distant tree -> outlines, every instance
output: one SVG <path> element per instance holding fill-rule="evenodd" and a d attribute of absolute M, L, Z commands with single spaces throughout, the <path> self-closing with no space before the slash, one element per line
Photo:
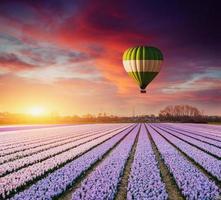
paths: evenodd
<path fill-rule="evenodd" d="M 174 106 L 168 106 L 164 109 L 160 111 L 160 115 L 167 116 L 175 116 L 173 117 L 187 116 L 192 117 L 201 116 L 202 114 L 197 108 L 192 106 L 186 105 L 176 105 Z"/>
<path fill-rule="evenodd" d="M 175 105 L 173 106 L 171 105 L 164 108 L 164 109 L 160 111 L 159 116 L 161 120 L 178 121 L 197 121 L 202 120 L 202 113 L 198 108 L 188 105 Z"/>

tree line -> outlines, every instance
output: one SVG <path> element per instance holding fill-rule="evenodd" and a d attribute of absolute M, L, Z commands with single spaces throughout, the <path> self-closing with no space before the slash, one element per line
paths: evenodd
<path fill-rule="evenodd" d="M 25 114 L 0 113 L 0 124 L 44 124 L 42 123 L 49 124 L 64 124 L 87 123 L 123 123 L 123 122 L 127 123 L 132 122 L 136 123 L 143 122 L 182 122 L 201 123 L 216 122 L 221 123 L 221 116 L 210 116 L 204 115 L 204 113 L 197 108 L 189 105 L 171 105 L 166 107 L 160 111 L 158 116 L 153 115 L 144 115 L 128 116 L 122 117 L 113 115 L 109 115 L 105 113 L 100 113 L 96 115 L 89 114 L 82 116 L 73 115 L 71 116 L 60 116 L 54 113 L 48 116 L 35 117 Z"/>
<path fill-rule="evenodd" d="M 166 121 L 191 122 L 204 122 L 205 120 L 203 117 L 203 112 L 198 109 L 198 108 L 188 105 L 171 105 L 164 108 L 164 109 L 160 111 L 159 115 L 159 119 L 162 121 Z"/>

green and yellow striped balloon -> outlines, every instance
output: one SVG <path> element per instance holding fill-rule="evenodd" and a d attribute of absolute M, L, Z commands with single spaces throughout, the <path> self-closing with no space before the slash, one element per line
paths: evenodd
<path fill-rule="evenodd" d="M 146 93 L 145 89 L 148 84 L 156 77 L 159 72 L 161 68 L 161 65 L 163 61 L 163 56 L 161 52 L 158 48 L 146 46 L 140 46 L 136 47 L 130 48 L 125 51 L 123 55 L 123 64 L 126 71 L 129 75 L 130 76 L 136 80 L 141 90 L 141 93 Z"/>

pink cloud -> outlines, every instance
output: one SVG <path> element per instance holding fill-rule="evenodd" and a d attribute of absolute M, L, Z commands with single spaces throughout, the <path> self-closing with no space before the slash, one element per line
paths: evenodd
<path fill-rule="evenodd" d="M 214 85 L 220 85 L 220 81 L 208 79 L 201 79 L 194 82 L 190 89 L 203 84 L 209 87 L 199 90 L 176 90 L 174 94 L 164 92 L 163 89 L 180 86 L 190 79 L 193 73 L 202 73 L 209 67 L 205 63 L 194 59 L 198 55 L 194 54 L 191 58 L 183 53 L 189 49 L 184 49 L 180 46 L 176 48 L 172 45 L 164 41 L 161 48 L 165 51 L 165 62 L 162 71 L 159 75 L 148 87 L 146 96 L 139 94 L 139 88 L 132 79 L 127 76 L 122 64 L 122 55 L 125 49 L 131 46 L 145 44 L 149 44 L 156 39 L 163 40 L 159 35 L 148 32 L 139 31 L 133 23 L 124 23 L 127 21 L 133 21 L 132 16 L 125 12 L 125 2 L 114 1 L 119 6 L 113 7 L 113 0 L 106 4 L 99 1 L 90 1 L 83 8 L 65 18 L 61 17 L 59 13 L 48 11 L 40 5 L 28 4 L 37 18 L 33 18 L 33 23 L 25 23 L 24 21 L 2 16 L 2 21 L 7 32 L 21 38 L 24 42 L 46 42 L 55 45 L 59 48 L 65 48 L 83 53 L 77 57 L 70 57 L 68 63 L 76 63 L 88 61 L 90 66 L 83 69 L 79 67 L 75 68 L 76 73 L 87 73 L 92 75 L 98 71 L 102 74 L 103 80 L 96 81 L 75 79 L 59 79 L 54 82 L 54 86 L 64 98 L 70 99 L 78 104 L 82 103 L 86 105 L 104 104 L 109 108 L 117 107 L 123 108 L 128 111 L 132 105 L 139 105 L 143 108 L 148 107 L 149 112 L 157 112 L 158 108 L 169 104 L 182 103 L 194 103 L 199 102 L 199 105 L 204 106 L 213 110 L 219 104 L 217 100 L 220 100 L 219 88 Z M 27 70 L 33 67 L 32 65 L 24 62 L 14 55 L 0 57 L 0 64 L 5 68 L 12 70 Z M 26 50 L 22 52 L 36 61 L 44 62 L 43 58 L 35 53 Z M 88 112 L 94 109 L 88 108 Z M 96 70 L 91 70 L 92 66 Z M 27 85 L 32 83 L 26 82 Z M 52 56 L 51 60 L 55 59 Z"/>
<path fill-rule="evenodd" d="M 36 67 L 36 66 L 23 61 L 18 58 L 15 54 L 11 53 L 12 54 L 0 54 L 0 68 L 12 71 L 23 71 L 32 69 Z"/>

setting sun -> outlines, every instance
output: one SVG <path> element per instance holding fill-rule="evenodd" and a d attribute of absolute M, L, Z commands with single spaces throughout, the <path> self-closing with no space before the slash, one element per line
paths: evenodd
<path fill-rule="evenodd" d="M 45 114 L 45 109 L 42 107 L 34 107 L 30 108 L 31 109 L 27 112 L 31 115 L 34 116 L 41 116 Z"/>

